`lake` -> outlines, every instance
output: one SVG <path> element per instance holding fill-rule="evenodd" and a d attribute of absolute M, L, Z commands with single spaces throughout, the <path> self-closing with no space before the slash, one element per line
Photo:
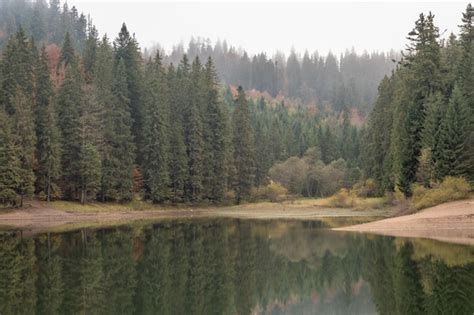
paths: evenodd
<path fill-rule="evenodd" d="M 185 314 L 474 314 L 474 247 L 464 246 L 419 239 L 403 239 L 329 231 L 321 221 L 258 221 L 231 219 L 194 219 L 190 220 L 167 220 L 156 223 L 40 234 L 29 237 L 13 231 L 0 232 L 0 314 Z"/>

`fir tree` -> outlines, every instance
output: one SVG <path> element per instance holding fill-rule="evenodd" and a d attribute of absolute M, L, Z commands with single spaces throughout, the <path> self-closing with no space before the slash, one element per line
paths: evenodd
<path fill-rule="evenodd" d="M 226 143 L 227 118 L 226 113 L 218 97 L 217 80 L 215 69 L 211 58 L 209 57 L 204 70 L 204 93 L 205 91 L 204 101 L 206 105 L 205 112 L 205 125 L 204 129 L 205 145 L 205 158 L 206 164 L 204 178 L 204 184 L 208 193 L 208 198 L 215 201 L 220 201 L 223 197 L 226 185 L 226 162 L 227 141 Z"/>
<path fill-rule="evenodd" d="M 59 132 L 57 126 L 57 120 L 53 102 L 53 91 L 49 75 L 47 60 L 48 57 L 44 45 L 36 69 L 36 102 L 35 117 L 37 142 L 36 153 L 36 158 L 38 162 L 37 175 L 37 190 L 45 194 L 47 201 L 50 201 L 52 192 L 59 193 L 57 183 L 60 173 L 60 145 Z"/>
<path fill-rule="evenodd" d="M 22 90 L 18 88 L 13 100 L 13 104 L 16 110 L 13 118 L 14 122 L 14 131 L 16 136 L 16 140 L 18 148 L 18 156 L 21 166 L 21 170 L 19 174 L 20 178 L 20 183 L 17 192 L 21 197 L 20 206 L 23 206 L 23 197 L 30 195 L 34 192 L 34 185 L 35 181 L 34 168 L 36 164 L 35 154 L 36 142 L 36 138 L 33 111 L 31 101 L 23 94 Z"/>
<path fill-rule="evenodd" d="M 173 202 L 178 202 L 183 200 L 184 194 L 184 186 L 186 178 L 187 164 L 186 145 L 185 147 L 182 113 L 182 109 L 180 99 L 181 90 L 178 84 L 178 80 L 175 69 L 171 63 L 167 70 L 167 85 L 169 88 L 169 94 L 170 122 L 173 122 L 169 125 L 170 129 L 169 146 L 170 150 L 169 163 L 169 174 L 171 185 L 171 193 Z"/>
<path fill-rule="evenodd" d="M 138 44 L 134 37 L 131 36 L 124 22 L 122 26 L 121 30 L 114 42 L 115 61 L 116 65 L 123 59 L 126 71 L 126 75 L 127 89 L 122 92 L 129 99 L 130 113 L 132 120 L 132 133 L 138 152 L 142 152 L 141 147 L 143 140 L 142 130 L 143 124 L 143 111 L 141 98 L 143 93 L 142 81 L 142 62 Z"/>
<path fill-rule="evenodd" d="M 66 32 L 66 33 L 63 44 L 61 49 L 61 53 L 59 62 L 58 66 L 63 64 L 65 68 L 66 67 L 75 60 L 75 52 L 72 41 L 71 42 L 71 37 L 69 32 Z"/>
<path fill-rule="evenodd" d="M 181 91 L 189 91 L 181 97 L 181 105 L 184 110 L 183 122 L 187 159 L 187 176 L 185 186 L 185 195 L 187 199 L 193 202 L 198 201 L 201 197 L 202 192 L 203 170 L 203 153 L 204 148 L 203 137 L 203 132 L 201 116 L 202 96 L 201 65 L 198 58 L 193 62 L 191 71 L 189 71 L 189 64 L 185 55 L 180 65 L 180 71 L 178 71 L 178 77 Z"/>
<path fill-rule="evenodd" d="M 27 97 L 31 96 L 33 92 L 33 84 L 34 60 L 32 54 L 32 50 L 24 32 L 21 27 L 16 34 L 10 38 L 4 51 L 1 63 L 1 70 L 2 76 L 0 92 L 0 103 L 9 115 L 13 115 L 16 109 L 13 103 L 13 101 L 18 89 Z"/>
<path fill-rule="evenodd" d="M 472 166 L 469 163 L 468 151 L 469 121 L 469 110 L 467 102 L 462 93 L 461 89 L 456 86 L 453 91 L 446 113 L 441 122 L 438 142 L 436 146 L 434 154 L 436 159 L 435 169 L 437 178 L 441 179 L 446 176 L 467 176 Z"/>
<path fill-rule="evenodd" d="M 0 110 L 0 202 L 5 205 L 16 205 L 18 188 L 21 183 L 21 164 L 19 158 L 18 148 L 14 140 L 14 136 L 12 132 L 11 124 L 8 115 L 2 110 Z"/>
<path fill-rule="evenodd" d="M 168 198 L 169 173 L 168 168 L 169 159 L 168 136 L 167 132 L 168 128 L 168 115 L 167 111 L 168 95 L 165 73 L 161 61 L 161 57 L 158 52 L 154 61 L 149 66 L 146 90 L 144 125 L 143 167 L 148 196 L 153 202 L 162 202 Z"/>
<path fill-rule="evenodd" d="M 83 84 L 83 80 L 76 61 L 66 68 L 65 80 L 58 92 L 57 104 L 58 118 L 58 126 L 60 131 L 61 145 L 61 173 L 62 177 L 61 184 L 62 190 L 66 198 L 71 199 L 75 197 L 79 187 L 79 157 L 81 144 L 80 139 L 80 123 L 81 111 L 84 101 Z"/>
<path fill-rule="evenodd" d="M 254 146 L 253 132 L 250 120 L 250 114 L 246 97 L 242 87 L 239 87 L 236 102 L 236 107 L 233 114 L 233 141 L 235 173 L 235 179 L 236 203 L 240 204 L 243 199 L 249 196 L 250 190 L 254 182 Z"/>

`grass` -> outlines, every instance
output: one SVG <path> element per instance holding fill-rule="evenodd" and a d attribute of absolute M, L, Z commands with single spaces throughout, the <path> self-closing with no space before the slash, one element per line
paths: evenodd
<path fill-rule="evenodd" d="M 320 203 L 325 206 L 340 208 L 350 208 L 357 211 L 374 209 L 372 210 L 382 209 L 386 209 L 391 205 L 388 199 L 384 197 L 359 197 L 355 194 L 345 189 L 341 189 L 339 192 L 332 196 L 321 200 Z"/>
<path fill-rule="evenodd" d="M 69 212 L 91 213 L 104 212 L 121 212 L 132 211 L 155 210 L 164 210 L 167 209 L 163 206 L 150 203 L 142 201 L 135 201 L 128 203 L 103 203 L 93 202 L 82 204 L 77 202 L 67 201 L 55 201 L 48 203 L 42 201 L 42 206 L 58 210 Z"/>

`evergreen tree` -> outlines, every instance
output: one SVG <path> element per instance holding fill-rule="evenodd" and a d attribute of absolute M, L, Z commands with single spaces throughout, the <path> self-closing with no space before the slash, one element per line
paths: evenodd
<path fill-rule="evenodd" d="M 10 38 L 4 51 L 1 63 L 1 70 L 0 103 L 5 111 L 10 115 L 14 114 L 16 109 L 14 105 L 14 99 L 18 89 L 20 89 L 24 96 L 30 98 L 33 92 L 33 84 L 34 60 L 32 54 L 32 48 L 22 28 L 20 28 L 16 34 Z"/>
<path fill-rule="evenodd" d="M 167 111 L 168 99 L 168 91 L 165 74 L 162 64 L 161 57 L 158 52 L 153 63 L 149 65 L 145 101 L 146 103 L 145 108 L 144 125 L 143 168 L 148 197 L 155 202 L 162 202 L 168 198 L 169 174 L 168 167 L 169 159 L 168 154 L 169 150 L 168 145 L 168 115 Z"/>
<path fill-rule="evenodd" d="M 18 148 L 14 140 L 14 136 L 12 132 L 11 124 L 8 115 L 2 110 L 0 110 L 0 202 L 5 205 L 16 205 L 17 199 L 17 192 L 21 182 L 21 164 L 18 157 L 19 155 Z"/>
<path fill-rule="evenodd" d="M 50 201 L 52 193 L 59 195 L 59 189 L 57 182 L 60 175 L 60 145 L 59 132 L 57 126 L 57 120 L 52 99 L 53 93 L 51 82 L 49 76 L 47 61 L 47 55 L 44 45 L 36 69 L 36 104 L 35 117 L 37 142 L 36 153 L 36 158 L 38 162 L 37 175 L 37 191 L 44 193 L 47 201 Z"/>
<path fill-rule="evenodd" d="M 236 203 L 240 204 L 243 199 L 249 196 L 250 190 L 254 182 L 254 146 L 253 132 L 250 120 L 250 114 L 247 100 L 242 87 L 238 87 L 238 95 L 235 104 L 235 109 L 233 115 L 233 141 L 235 172 L 235 180 L 234 185 L 236 193 Z"/>
<path fill-rule="evenodd" d="M 16 110 L 13 118 L 14 122 L 14 131 L 16 136 L 16 140 L 18 148 L 18 157 L 20 161 L 21 169 L 19 173 L 20 181 L 17 192 L 21 197 L 20 206 L 23 206 L 23 197 L 30 195 L 34 192 L 34 185 L 35 181 L 34 168 L 36 164 L 35 154 L 36 142 L 36 138 L 33 111 L 31 101 L 23 94 L 22 90 L 18 88 L 16 94 L 13 99 L 13 105 Z"/>
<path fill-rule="evenodd" d="M 128 201 L 132 199 L 133 175 L 135 156 L 135 147 L 131 133 L 132 123 L 129 110 L 129 100 L 126 93 L 127 89 L 126 72 L 125 65 L 122 59 L 114 68 L 112 50 L 105 37 L 98 50 L 97 61 L 95 67 L 97 75 L 95 79 L 95 84 L 97 91 L 97 100 L 103 109 L 103 123 L 104 141 L 101 147 L 102 155 L 102 174 L 100 196 L 103 201 L 108 200 Z"/>
<path fill-rule="evenodd" d="M 84 141 L 80 148 L 79 161 L 79 169 L 78 171 L 80 187 L 80 200 L 83 205 L 88 199 L 90 195 L 95 198 L 95 195 L 98 191 L 100 187 L 101 169 L 101 159 L 100 154 L 97 148 L 92 144 L 86 141 Z"/>
<path fill-rule="evenodd" d="M 66 32 L 66 35 L 65 35 L 63 44 L 61 49 L 61 53 L 58 66 L 63 64 L 65 68 L 66 67 L 75 60 L 75 52 L 71 37 L 69 32 Z"/>
<path fill-rule="evenodd" d="M 83 60 L 84 68 L 86 75 L 86 80 L 91 81 L 93 76 L 95 75 L 94 71 L 96 67 L 97 52 L 99 44 L 98 32 L 94 25 L 90 25 L 85 46 L 85 49 L 83 55 Z"/>
<path fill-rule="evenodd" d="M 205 125 L 204 130 L 205 152 L 204 152 L 206 164 L 204 176 L 204 185 L 207 192 L 207 197 L 215 201 L 220 201 L 223 197 L 226 185 L 226 163 L 227 139 L 226 130 L 227 118 L 225 110 L 219 99 L 216 72 L 211 58 L 209 57 L 204 70 L 204 93 L 205 91 L 204 101 L 206 105 L 205 112 Z"/>
<path fill-rule="evenodd" d="M 172 64 L 168 67 L 167 74 L 167 84 L 169 88 L 169 97 L 170 119 L 170 130 L 169 145 L 170 150 L 169 165 L 169 174 L 171 185 L 172 202 L 182 201 L 184 194 L 184 186 L 186 178 L 187 164 L 186 146 L 185 146 L 183 125 L 182 112 L 183 111 L 180 100 L 180 95 L 182 92 L 178 84 L 178 80 L 176 72 Z"/>
<path fill-rule="evenodd" d="M 198 58 L 193 62 L 191 71 L 189 71 L 189 65 L 186 56 L 184 56 L 178 71 L 178 77 L 181 91 L 188 91 L 188 93 L 184 92 L 180 100 L 184 111 L 183 123 L 187 158 L 187 176 L 185 186 L 185 195 L 187 199 L 193 202 L 198 201 L 202 196 L 202 188 L 204 162 L 203 157 L 204 150 L 202 121 L 201 113 L 201 109 L 203 105 L 203 96 L 201 75 L 202 67 Z"/>
<path fill-rule="evenodd" d="M 61 188 L 66 198 L 71 199 L 75 198 L 79 188 L 79 156 L 81 151 L 80 132 L 80 119 L 84 101 L 83 84 L 82 77 L 76 61 L 73 61 L 66 69 L 65 79 L 58 92 L 57 102 L 58 120 L 58 126 L 60 131 L 61 145 L 61 173 L 62 177 L 61 184 Z"/>
<path fill-rule="evenodd" d="M 436 177 L 440 179 L 446 176 L 467 176 L 472 166 L 469 163 L 468 151 L 469 119 L 469 111 L 468 104 L 462 93 L 461 89 L 456 86 L 453 91 L 446 113 L 441 122 L 438 141 L 434 152 L 436 164 L 435 163 Z"/>
<path fill-rule="evenodd" d="M 141 100 L 143 91 L 142 82 L 142 62 L 138 44 L 135 38 L 131 36 L 124 22 L 117 38 L 114 40 L 114 47 L 116 67 L 120 60 L 123 60 L 126 71 L 126 75 L 127 89 L 122 92 L 129 100 L 130 113 L 132 120 L 132 133 L 138 152 L 142 152 L 141 145 L 143 141 L 142 129 L 143 125 L 142 100 Z"/>

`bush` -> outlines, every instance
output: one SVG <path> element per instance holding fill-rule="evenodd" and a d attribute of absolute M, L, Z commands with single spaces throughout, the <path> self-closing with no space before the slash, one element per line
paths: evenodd
<path fill-rule="evenodd" d="M 279 183 L 271 182 L 271 183 L 265 186 L 261 186 L 252 188 L 251 193 L 251 198 L 254 200 L 259 200 L 268 199 L 273 202 L 280 200 L 278 199 L 283 199 L 288 194 L 288 190 L 283 186 Z"/>
<path fill-rule="evenodd" d="M 17 195 L 14 190 L 8 188 L 0 191 L 0 204 L 2 204 L 5 206 L 16 206 L 17 202 Z"/>
<path fill-rule="evenodd" d="M 436 188 L 431 189 L 427 189 L 420 185 L 414 185 L 412 189 L 413 193 L 412 201 L 414 208 L 419 209 L 425 208 L 433 206 L 449 201 L 456 200 L 468 197 L 469 193 L 471 189 L 470 184 L 463 178 L 450 177 L 446 177 L 440 185 Z"/>
<path fill-rule="evenodd" d="M 356 204 L 356 196 L 346 189 L 341 189 L 340 191 L 329 198 L 328 205 L 333 207 L 346 208 L 351 208 L 355 206 Z"/>
<path fill-rule="evenodd" d="M 377 194 L 377 185 L 374 179 L 369 178 L 364 182 L 360 182 L 354 185 L 354 186 L 351 190 L 359 197 L 365 197 L 363 198 L 370 197 L 375 197 Z"/>

